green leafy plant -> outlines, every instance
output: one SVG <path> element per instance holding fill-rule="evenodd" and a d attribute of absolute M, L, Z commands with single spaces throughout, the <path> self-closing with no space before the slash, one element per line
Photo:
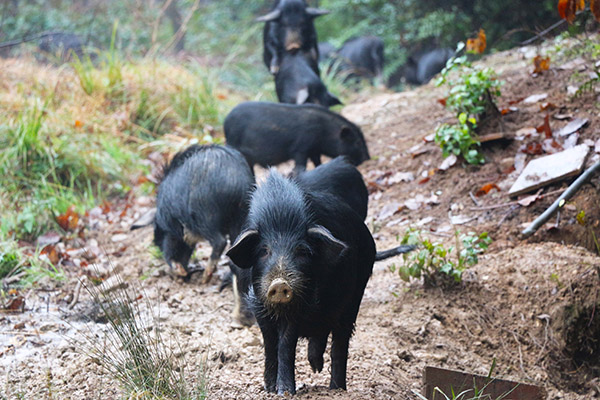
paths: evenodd
<path fill-rule="evenodd" d="M 501 95 L 500 86 L 504 83 L 496 79 L 496 73 L 490 68 L 482 68 L 475 66 L 468 60 L 467 55 L 450 58 L 436 83 L 437 87 L 447 83 L 449 89 L 445 104 L 446 108 L 456 113 L 458 124 L 454 125 L 443 124 L 436 129 L 435 142 L 441 147 L 445 158 L 450 154 L 461 155 L 469 164 L 482 164 L 485 160 L 478 150 L 479 144 L 476 131 L 478 124 L 491 115 L 500 115 L 493 99 Z M 460 42 L 458 46 L 456 53 L 461 52 L 465 48 L 464 43 Z"/>
<path fill-rule="evenodd" d="M 455 234 L 456 246 L 445 247 L 443 244 L 435 242 L 424 236 L 422 231 L 410 228 L 401 239 L 401 244 L 413 244 L 419 246 L 420 250 L 409 253 L 403 255 L 403 264 L 399 267 L 393 266 L 393 270 L 397 270 L 403 280 L 408 281 L 412 278 L 423 278 L 426 286 L 437 286 L 444 281 L 444 277 L 450 277 L 455 282 L 460 282 L 463 270 L 478 263 L 478 255 L 485 251 L 491 242 L 487 232 L 477 235 L 473 233 L 463 234 L 456 230 Z"/>
<path fill-rule="evenodd" d="M 457 156 L 463 155 L 464 160 L 471 164 L 483 164 L 485 160 L 483 156 L 478 150 L 480 144 L 474 137 L 472 133 L 472 127 L 475 126 L 476 120 L 473 118 L 467 119 L 467 113 L 461 113 L 458 119 L 460 124 L 454 125 L 443 124 L 435 131 L 435 142 L 441 147 L 444 157 L 448 157 L 451 153 Z"/>

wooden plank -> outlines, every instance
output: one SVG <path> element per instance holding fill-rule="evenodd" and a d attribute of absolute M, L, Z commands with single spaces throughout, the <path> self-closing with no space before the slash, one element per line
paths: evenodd
<path fill-rule="evenodd" d="M 474 397 L 474 389 L 477 388 L 485 398 L 497 399 L 504 395 L 503 400 L 545 400 L 547 396 L 546 390 L 539 386 L 495 378 L 488 378 L 484 376 L 471 374 L 452 370 L 434 367 L 426 367 L 423 378 L 424 384 L 424 396 L 429 400 L 437 400 L 445 398 L 442 394 L 438 392 L 434 394 L 435 387 L 439 388 L 448 398 L 452 398 L 452 392 L 456 395 L 464 391 L 469 390 L 466 394 L 465 398 L 470 398 Z"/>
<path fill-rule="evenodd" d="M 495 132 L 497 133 L 492 133 L 481 136 L 478 137 L 479 142 L 482 143 L 499 140 L 501 139 L 505 139 L 505 134 L 502 132 Z"/>
<path fill-rule="evenodd" d="M 558 153 L 538 158 L 529 162 L 517 180 L 512 186 L 508 194 L 512 197 L 535 190 L 539 188 L 572 176 L 578 175 L 583 169 L 585 159 L 589 151 L 589 146 L 582 144 Z"/>

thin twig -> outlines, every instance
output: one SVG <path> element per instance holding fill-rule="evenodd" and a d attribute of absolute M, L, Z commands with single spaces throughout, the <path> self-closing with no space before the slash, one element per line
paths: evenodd
<path fill-rule="evenodd" d="M 468 210 L 475 211 L 484 211 L 493 209 L 506 207 L 516 205 L 520 205 L 518 201 L 512 201 L 510 202 L 488 206 L 476 207 L 472 207 Z M 563 189 L 560 189 L 539 195 L 539 196 L 537 200 L 545 199 L 544 198 L 551 195 L 557 194 L 563 191 Z"/>
<path fill-rule="evenodd" d="M 25 274 L 25 272 L 20 272 L 20 273 L 7 277 L 2 280 L 3 284 L 4 285 L 8 285 L 14 282 L 16 282 L 20 280 Z"/>
<path fill-rule="evenodd" d="M 474 203 L 477 207 L 480 207 L 480 204 L 475 197 L 471 191 L 470 190 L 469 195 Z"/>
<path fill-rule="evenodd" d="M 82 280 L 85 278 L 83 278 L 78 281 L 72 301 L 68 304 L 68 309 L 73 309 L 73 308 L 77 303 L 79 300 L 80 293 L 82 285 Z"/>
<path fill-rule="evenodd" d="M 504 215 L 499 222 L 498 221 L 497 227 L 500 227 L 509 215 L 511 215 L 515 210 L 519 208 L 519 205 L 513 205 Z"/>

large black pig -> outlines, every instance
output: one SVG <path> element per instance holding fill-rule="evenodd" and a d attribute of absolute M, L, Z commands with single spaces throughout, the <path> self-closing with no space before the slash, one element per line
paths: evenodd
<path fill-rule="evenodd" d="M 275 78 L 275 85 L 278 98 L 281 103 L 300 104 L 310 103 L 320 105 L 328 108 L 338 104 L 342 104 L 340 100 L 328 91 L 325 85 L 313 70 L 304 56 L 299 52 L 294 54 L 285 54 L 281 63 L 281 68 Z"/>
<path fill-rule="evenodd" d="M 340 69 L 346 73 L 351 77 L 362 77 L 382 82 L 382 78 L 384 65 L 384 43 L 382 39 L 374 36 L 363 36 L 348 39 L 337 52 L 337 56 L 341 61 Z"/>
<path fill-rule="evenodd" d="M 254 177 L 242 155 L 234 149 L 226 146 L 209 145 L 205 146 L 194 145 L 177 154 L 165 168 L 158 190 L 155 215 L 133 225 L 132 230 L 151 223 L 154 223 L 154 243 L 160 248 L 167 263 L 174 274 L 185 277 L 189 276 L 188 264 L 197 243 L 204 238 L 211 244 L 212 252 L 203 275 L 203 283 L 209 281 L 227 244 L 227 236 L 232 243 L 240 232 L 248 212 L 250 193 L 254 186 Z M 234 318 L 246 325 L 251 324 L 252 317 L 245 307 L 241 307 L 239 294 L 247 291 L 249 282 L 240 278 L 233 283 L 236 291 Z M 237 266 L 231 266 L 234 276 L 240 276 Z"/>
<path fill-rule="evenodd" d="M 277 74 L 284 53 L 291 53 L 300 52 L 308 60 L 309 64 L 316 74 L 319 75 L 318 61 L 319 55 L 317 44 L 317 36 L 314 26 L 314 18 L 328 13 L 328 11 L 309 7 L 304 0 L 277 0 L 269 13 L 256 19 L 259 22 L 265 22 L 263 37 L 264 48 L 263 59 L 265 64 L 272 74 Z"/>
<path fill-rule="evenodd" d="M 377 256 L 373 238 L 360 216 L 337 196 L 325 190 L 308 190 L 301 183 L 285 179 L 273 169 L 268 178 L 253 194 L 247 225 L 227 254 L 239 268 L 250 270 L 252 284 L 248 297 L 263 336 L 265 356 L 264 382 L 267 392 L 295 393 L 295 356 L 298 337 L 308 337 L 308 360 L 314 372 L 323 371 L 323 356 L 330 332 L 332 336 L 330 389 L 346 388 L 348 347 L 364 291 Z M 325 184 L 336 177 L 322 175 Z M 403 252 L 412 250 L 412 247 L 403 246 Z"/>
<path fill-rule="evenodd" d="M 295 160 L 294 174 L 296 175 L 305 170 L 308 158 L 317 166 L 321 163 L 320 158 L 322 154 L 332 158 L 344 154 L 352 164 L 358 165 L 370 158 L 366 143 L 361 129 L 345 118 L 322 107 L 314 105 L 294 105 L 263 102 L 244 102 L 235 107 L 225 119 L 224 128 L 227 144 L 239 150 L 246 158 L 251 169 L 256 163 L 264 167 L 277 165 L 289 160 Z"/>
<path fill-rule="evenodd" d="M 362 220 L 366 219 L 368 207 L 368 191 L 361 174 L 345 157 L 341 156 L 336 158 L 309 171 L 305 171 L 295 178 L 298 183 L 306 192 L 326 192 L 335 195 L 345 202 L 349 207 L 357 213 Z"/>

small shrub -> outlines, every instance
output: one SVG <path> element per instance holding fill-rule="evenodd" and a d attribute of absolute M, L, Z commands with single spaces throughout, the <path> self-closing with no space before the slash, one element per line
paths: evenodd
<path fill-rule="evenodd" d="M 476 132 L 477 125 L 490 116 L 500 115 L 493 99 L 501 95 L 500 86 L 504 83 L 496 79 L 496 73 L 490 68 L 482 68 L 475 66 L 464 56 L 454 57 L 449 60 L 435 85 L 440 86 L 446 84 L 450 87 L 445 102 L 445 107 L 456 113 L 458 120 L 458 125 L 450 125 L 444 124 L 437 128 L 435 141 L 442 148 L 445 158 L 450 154 L 461 155 L 469 164 L 481 164 L 485 161 L 478 149 L 479 143 Z M 465 44 L 459 43 L 457 53 L 463 50 Z"/>
<path fill-rule="evenodd" d="M 442 244 L 434 242 L 424 236 L 420 230 L 409 229 L 401 240 L 401 244 L 411 244 L 419 246 L 421 250 L 408 253 L 403 255 L 403 263 L 399 268 L 394 267 L 393 271 L 397 269 L 400 276 L 403 280 L 408 281 L 412 278 L 423 278 L 426 286 L 436 286 L 444 281 L 444 276 L 449 277 L 455 282 L 460 282 L 462 273 L 468 266 L 472 266 L 478 263 L 478 255 L 485 251 L 491 241 L 486 231 L 479 235 L 472 233 L 461 235 L 459 231 L 455 231 L 456 246 L 446 247 Z"/>

